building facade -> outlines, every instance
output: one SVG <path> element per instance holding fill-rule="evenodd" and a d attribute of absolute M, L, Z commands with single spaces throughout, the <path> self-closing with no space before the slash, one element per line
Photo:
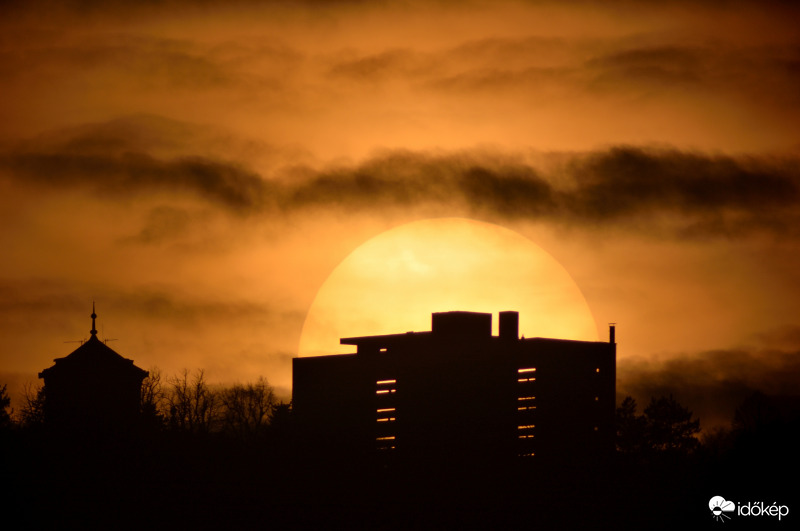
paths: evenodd
<path fill-rule="evenodd" d="M 492 314 L 470 312 L 433 313 L 431 331 L 340 339 L 342 344 L 355 345 L 355 354 L 294 358 L 293 363 L 293 407 L 298 428 L 307 449 L 382 456 L 400 460 L 439 463 L 463 460 L 490 462 L 582 463 L 607 456 L 613 452 L 616 366 L 616 344 L 612 325 L 609 342 L 596 342 L 520 337 L 518 312 L 500 312 L 499 336 L 492 336 Z"/>

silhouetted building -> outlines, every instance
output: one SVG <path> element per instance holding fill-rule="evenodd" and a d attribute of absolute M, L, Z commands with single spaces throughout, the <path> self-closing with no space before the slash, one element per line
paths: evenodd
<path fill-rule="evenodd" d="M 139 415 L 141 385 L 148 372 L 134 365 L 132 360 L 123 357 L 98 339 L 95 323 L 96 316 L 93 306 L 91 337 L 66 357 L 54 359 L 55 364 L 39 373 L 39 378 L 44 379 L 45 397 L 45 421 L 52 426 L 73 429 L 86 429 L 106 431 L 121 429 L 128 429 L 134 425 Z"/>
<path fill-rule="evenodd" d="M 383 455 L 409 462 L 445 463 L 463 460 L 491 463 L 507 460 L 552 464 L 581 464 L 613 453 L 614 435 L 616 348 L 613 325 L 609 343 L 538 338 L 519 339 L 519 317 L 517 312 L 499 312 L 499 336 L 491 336 L 492 314 L 468 312 L 433 313 L 431 331 L 340 339 L 342 343 L 358 347 L 355 354 L 294 358 L 293 363 L 293 409 L 306 449 L 323 453 L 327 450 L 365 455 Z"/>

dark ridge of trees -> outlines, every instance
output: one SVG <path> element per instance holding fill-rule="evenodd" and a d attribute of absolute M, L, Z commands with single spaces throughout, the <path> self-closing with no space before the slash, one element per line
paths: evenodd
<path fill-rule="evenodd" d="M 672 396 L 652 397 L 641 412 L 634 398 L 626 397 L 617 409 L 617 452 L 611 464 L 597 473 L 529 468 L 522 473 L 493 476 L 478 466 L 457 471 L 452 477 L 441 477 L 418 467 L 411 474 L 379 463 L 363 467 L 348 461 L 327 467 L 301 453 L 293 428 L 291 404 L 279 402 L 266 379 L 225 386 L 210 385 L 203 370 L 185 370 L 169 377 L 153 367 L 141 387 L 141 429 L 130 434 L 130 439 L 88 441 L 64 438 L 47 430 L 42 414 L 46 388 L 27 385 L 21 410 L 11 413 L 5 385 L 0 387 L 0 411 L 11 424 L 0 444 L 1 479 L 8 487 L 7 506 L 25 512 L 39 528 L 126 529 L 214 529 L 223 528 L 326 529 L 488 529 L 577 528 L 655 529 L 691 528 L 711 519 L 706 505 L 711 495 L 742 496 L 732 487 L 738 485 L 768 485 L 779 461 L 781 472 L 791 476 L 798 471 L 794 448 L 800 436 L 800 400 L 756 393 L 739 405 L 730 427 L 699 434 L 699 420 Z M 771 501 L 782 501 L 780 490 L 769 493 Z M 766 460 L 773 464 L 767 471 L 754 466 Z M 754 463 L 751 469 L 742 468 L 741 462 Z M 322 449 L 325 441 L 311 441 Z"/>
<path fill-rule="evenodd" d="M 228 386 L 210 386 L 203 369 L 192 371 L 185 369 L 176 375 L 164 377 L 159 367 L 152 367 L 149 371 L 149 376 L 143 380 L 140 395 L 140 422 L 143 433 L 170 431 L 200 436 L 225 436 L 241 440 L 256 438 L 265 434 L 272 423 L 274 415 L 278 417 L 277 426 L 288 427 L 292 407 L 278 400 L 272 387 L 264 377 L 259 377 L 255 382 L 239 383 Z M 45 427 L 46 419 L 44 414 L 47 395 L 45 385 L 26 383 L 22 395 L 22 406 L 18 412 L 11 411 L 6 385 L 0 386 L 0 428 L 40 429 Z"/>
<path fill-rule="evenodd" d="M 7 384 L 3 384 L 0 388 L 0 432 L 4 432 L 10 430 L 12 425 L 12 417 L 13 411 L 11 408 L 11 400 L 7 393 Z"/>
<path fill-rule="evenodd" d="M 285 418 L 290 406 L 279 402 L 272 387 L 264 377 L 259 377 L 255 382 L 215 388 L 209 385 L 202 369 L 191 372 L 185 368 L 180 374 L 163 379 L 160 369 L 152 367 L 142 384 L 141 409 L 144 425 L 150 429 L 165 429 L 195 435 L 206 435 L 217 434 L 244 441 L 261 437 L 267 432 L 277 411 Z M 287 424 L 284 419 L 279 425 Z"/>
<path fill-rule="evenodd" d="M 653 397 L 641 416 L 636 413 L 637 405 L 633 397 L 627 396 L 616 410 L 617 434 L 617 450 L 622 454 L 628 456 L 651 457 L 655 455 L 688 455 L 695 451 L 700 443 L 696 436 L 700 431 L 700 419 L 694 419 L 691 411 L 677 402 L 672 395 L 668 396 Z"/>
<path fill-rule="evenodd" d="M 39 429 L 43 427 L 45 422 L 45 411 L 46 391 L 43 385 L 34 385 L 26 382 L 23 392 L 23 403 L 17 419 L 20 426 L 24 428 Z"/>

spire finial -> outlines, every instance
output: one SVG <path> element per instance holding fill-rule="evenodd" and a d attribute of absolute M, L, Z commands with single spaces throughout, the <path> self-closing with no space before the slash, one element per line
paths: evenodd
<path fill-rule="evenodd" d="M 96 336 L 97 334 L 96 325 L 95 321 L 97 316 L 95 312 L 95 303 L 93 300 L 93 310 L 91 315 L 92 321 L 92 328 L 90 332 L 92 336 Z"/>

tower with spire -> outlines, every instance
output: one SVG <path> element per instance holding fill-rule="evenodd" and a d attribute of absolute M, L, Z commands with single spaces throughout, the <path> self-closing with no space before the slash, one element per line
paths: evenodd
<path fill-rule="evenodd" d="M 66 357 L 54 359 L 54 365 L 41 371 L 38 376 L 44 380 L 45 396 L 45 420 L 49 425 L 74 431 L 82 428 L 94 430 L 108 430 L 125 429 L 135 424 L 140 410 L 140 393 L 142 381 L 148 376 L 148 372 L 134 365 L 133 360 L 125 358 L 109 347 L 97 337 L 96 322 L 97 316 L 93 302 L 90 338 Z"/>

